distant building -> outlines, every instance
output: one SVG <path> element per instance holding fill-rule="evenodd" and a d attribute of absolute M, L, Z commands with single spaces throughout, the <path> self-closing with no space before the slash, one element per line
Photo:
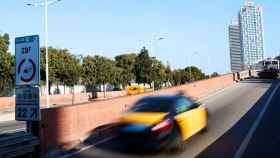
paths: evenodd
<path fill-rule="evenodd" d="M 240 68 L 243 70 L 248 69 L 254 69 L 256 65 L 260 61 L 264 60 L 264 35 L 263 22 L 262 9 L 260 6 L 256 6 L 251 0 L 246 0 L 245 5 L 241 9 L 238 16 L 238 23 L 233 25 L 232 23 L 229 27 L 229 32 L 230 36 L 229 36 L 231 60 L 232 65 L 231 66 L 231 70 L 234 72 Z M 239 58 L 242 64 L 238 65 Z M 238 43 L 240 42 L 240 48 Z M 239 56 L 239 50 L 241 53 Z M 238 56 L 238 59 L 235 57 Z"/>
<path fill-rule="evenodd" d="M 264 37 L 263 22 L 262 9 L 260 6 L 256 6 L 253 2 L 248 0 L 242 8 L 239 14 L 239 22 L 241 33 L 242 49 L 242 53 L 244 57 L 244 62 L 245 68 L 253 68 L 254 65 L 260 61 L 264 59 Z"/>
<path fill-rule="evenodd" d="M 238 24 L 239 23 L 232 23 L 229 27 L 229 33 L 230 51 L 230 55 L 231 71 L 234 72 L 238 72 L 243 70 L 244 69 L 243 64 L 242 54 L 241 47 L 241 43 L 240 28 Z"/>

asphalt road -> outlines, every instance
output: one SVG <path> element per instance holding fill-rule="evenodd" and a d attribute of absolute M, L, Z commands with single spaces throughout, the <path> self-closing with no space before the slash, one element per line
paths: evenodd
<path fill-rule="evenodd" d="M 207 157 L 229 157 L 222 154 L 228 152 L 230 156 L 234 156 L 248 134 L 253 124 L 259 113 L 270 98 L 269 98 L 272 93 L 276 83 L 270 82 L 272 81 L 250 80 L 248 81 L 244 81 L 234 85 L 201 101 L 208 107 L 210 115 L 209 122 L 209 130 L 205 133 L 196 135 L 186 142 L 184 151 L 179 153 L 169 153 L 164 151 L 155 154 L 139 153 L 134 153 L 126 150 L 126 145 L 123 143 L 116 137 L 94 145 L 85 147 L 78 152 L 63 156 L 63 158 L 69 157 L 74 158 L 113 158 L 117 157 L 124 158 L 150 157 L 157 158 L 170 158 L 174 157 L 178 158 Z M 259 129 L 255 132 L 259 133 L 259 138 L 264 133 Z M 261 149 L 261 145 L 256 142 L 257 146 Z M 279 104 L 276 99 L 273 104 Z M 262 129 L 267 128 L 264 124 L 260 124 L 264 127 Z M 277 119 L 268 117 L 268 121 L 270 119 Z M 233 138 L 232 133 L 236 134 Z M 250 154 L 249 151 L 244 154 Z M 251 144 L 247 147 L 250 148 Z"/>
<path fill-rule="evenodd" d="M 226 157 L 229 158 L 242 158 L 240 157 L 249 158 L 277 157 L 279 157 L 280 151 L 279 149 L 280 143 L 279 135 L 280 131 L 280 126 L 278 125 L 280 120 L 279 113 L 280 109 L 279 104 L 280 106 L 279 98 L 280 100 L 280 81 L 273 83 L 273 88 L 271 88 L 245 116 L 236 124 L 222 136 L 212 144 L 208 148 L 198 155 L 199 158 L 205 158 L 209 157 L 222 158 Z"/>

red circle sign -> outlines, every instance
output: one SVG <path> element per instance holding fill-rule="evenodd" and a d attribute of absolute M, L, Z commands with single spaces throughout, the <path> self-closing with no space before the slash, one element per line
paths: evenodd
<path fill-rule="evenodd" d="M 36 70 L 36 66 L 33 60 L 32 59 L 28 59 L 28 62 L 31 63 L 32 67 L 32 74 L 30 76 L 26 77 L 21 76 L 20 79 L 21 81 L 25 82 L 29 82 L 33 80 L 35 76 Z M 25 59 L 21 60 L 21 61 L 18 66 L 18 72 L 16 73 L 20 74 L 23 66 L 22 66 L 26 61 L 26 59 Z"/>

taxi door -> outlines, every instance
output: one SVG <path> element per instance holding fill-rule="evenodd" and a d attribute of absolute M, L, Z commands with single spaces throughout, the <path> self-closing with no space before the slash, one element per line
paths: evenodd
<path fill-rule="evenodd" d="M 199 107 L 192 102 L 185 99 L 179 99 L 176 105 L 176 110 L 177 116 L 176 114 L 175 119 L 180 127 L 183 140 L 186 140 L 193 135 L 198 132 L 206 126 L 206 112 L 205 108 Z"/>

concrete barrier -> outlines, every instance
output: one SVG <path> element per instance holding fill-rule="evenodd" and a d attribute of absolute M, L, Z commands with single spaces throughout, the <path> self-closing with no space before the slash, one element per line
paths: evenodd
<path fill-rule="evenodd" d="M 258 77 L 258 72 L 262 70 L 246 70 L 242 71 L 233 73 L 233 80 L 235 81 L 239 81 L 247 79 L 251 77 Z"/>
<path fill-rule="evenodd" d="M 187 95 L 198 98 L 202 96 L 224 88 L 235 83 L 233 79 L 233 74 L 229 74 L 206 80 L 196 82 L 189 84 L 184 85 L 160 90 L 153 93 L 147 93 L 139 95 L 126 96 L 102 101 L 98 101 L 91 103 L 80 105 L 73 106 L 59 107 L 47 109 L 42 109 L 42 119 L 40 123 L 40 134 L 41 148 L 43 153 L 47 152 L 48 150 L 56 148 L 60 149 L 72 147 L 90 135 L 97 127 L 114 122 L 120 117 L 121 113 L 125 111 L 136 101 L 142 97 L 150 95 L 169 94 L 173 94 L 179 91 L 184 91 Z"/>

